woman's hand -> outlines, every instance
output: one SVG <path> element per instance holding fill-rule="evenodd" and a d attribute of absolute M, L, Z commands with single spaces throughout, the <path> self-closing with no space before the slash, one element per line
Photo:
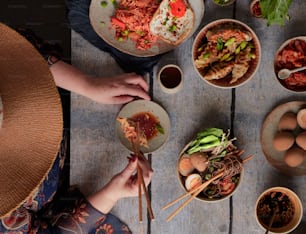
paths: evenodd
<path fill-rule="evenodd" d="M 124 170 L 113 177 L 109 183 L 99 191 L 87 198 L 91 205 L 103 213 L 108 213 L 119 199 L 126 197 L 133 197 L 138 195 L 138 188 L 137 173 L 136 175 L 137 169 L 137 164 L 142 168 L 143 176 L 146 186 L 150 183 L 153 173 L 153 171 L 149 163 L 145 157 L 142 154 L 138 159 L 135 157 L 131 158 L 128 164 Z"/>
<path fill-rule="evenodd" d="M 141 98 L 146 100 L 150 100 L 150 97 L 147 92 L 149 88 L 147 83 L 141 76 L 134 73 L 127 73 L 118 76 L 102 78 L 94 78 L 90 77 L 88 78 L 89 82 L 88 90 L 86 96 L 90 98 L 95 101 L 106 104 L 120 104 L 129 102 L 136 98 Z"/>
<path fill-rule="evenodd" d="M 150 100 L 150 96 L 148 95 L 148 91 L 149 87 L 145 80 L 141 76 L 134 73 L 128 73 L 112 77 L 93 77 L 89 76 L 78 69 L 62 61 L 60 61 L 52 65 L 50 69 L 55 81 L 56 85 L 64 89 L 71 91 L 89 98 L 100 103 L 107 104 L 123 104 L 131 101 L 137 98 L 141 98 L 146 100 Z"/>

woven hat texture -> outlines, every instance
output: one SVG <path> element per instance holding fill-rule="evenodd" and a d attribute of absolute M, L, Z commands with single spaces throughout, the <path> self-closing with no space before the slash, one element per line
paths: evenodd
<path fill-rule="evenodd" d="M 33 195 L 51 168 L 56 158 L 62 137 L 63 129 L 63 125 L 62 108 L 59 94 L 50 71 L 47 64 L 42 57 L 30 43 L 15 31 L 3 24 L 0 24 L 0 94 L 3 106 L 3 118 L 2 125 L 0 129 L 0 217 L 6 216 Z"/>

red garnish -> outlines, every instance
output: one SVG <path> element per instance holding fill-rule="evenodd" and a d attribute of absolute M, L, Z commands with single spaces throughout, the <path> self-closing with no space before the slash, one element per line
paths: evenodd
<path fill-rule="evenodd" d="M 184 1 L 182 0 L 172 0 L 174 1 L 170 1 L 169 5 L 170 5 L 172 15 L 177 16 L 175 17 L 179 18 L 185 15 L 186 9 L 186 5 Z"/>
<path fill-rule="evenodd" d="M 114 17 L 111 17 L 111 22 L 112 24 L 117 26 L 121 28 L 123 31 L 126 27 L 125 23 L 118 19 Z"/>

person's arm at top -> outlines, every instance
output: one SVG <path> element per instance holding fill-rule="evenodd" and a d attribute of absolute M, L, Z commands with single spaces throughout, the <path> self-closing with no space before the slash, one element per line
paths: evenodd
<path fill-rule="evenodd" d="M 148 85 L 144 79 L 141 76 L 134 73 L 127 73 L 120 75 L 112 77 L 93 77 L 86 74 L 71 65 L 66 63 L 62 61 L 58 61 L 50 67 L 51 72 L 54 78 L 55 82 L 57 86 L 62 88 L 79 94 L 89 98 L 95 101 L 105 104 L 121 104 L 129 102 L 136 98 L 140 98 L 150 100 L 150 96 L 148 94 Z"/>

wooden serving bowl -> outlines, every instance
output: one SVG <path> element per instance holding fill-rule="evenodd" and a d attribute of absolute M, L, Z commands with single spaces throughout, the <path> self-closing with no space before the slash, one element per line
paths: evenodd
<path fill-rule="evenodd" d="M 260 200 L 261 202 L 264 197 L 270 197 L 271 193 L 280 193 L 288 197 L 291 203 L 294 210 L 292 217 L 289 222 L 282 226 L 274 227 L 272 223 L 271 228 L 269 228 L 269 233 L 289 233 L 293 231 L 300 223 L 303 216 L 303 207 L 301 202 L 299 198 L 296 194 L 296 193 L 289 189 L 284 187 L 273 187 L 264 191 L 258 198 L 256 202 L 255 209 L 255 215 L 257 223 L 264 229 L 267 230 L 269 226 L 269 224 L 273 216 L 274 212 L 273 210 L 265 214 L 260 214 L 259 208 L 260 206 Z M 278 221 L 277 220 L 276 216 L 275 216 L 273 220 L 273 223 Z M 279 211 L 277 211 L 276 214 L 277 215 L 279 215 Z M 263 221 L 264 218 L 266 218 L 266 222 Z M 283 209 L 284 205 L 282 205 L 281 209 Z"/>
<path fill-rule="evenodd" d="M 261 48 L 259 40 L 257 36 L 254 32 L 249 26 L 242 22 L 237 20 L 231 19 L 220 19 L 210 23 L 203 27 L 197 35 L 193 43 L 192 50 L 192 62 L 196 71 L 201 79 L 210 85 L 216 87 L 226 89 L 238 87 L 242 85 L 251 80 L 257 71 L 259 67 L 261 59 Z M 230 83 L 232 76 L 228 75 L 224 78 L 213 80 L 207 80 L 203 77 L 205 73 L 204 69 L 198 69 L 195 64 L 195 60 L 198 58 L 199 54 L 198 50 L 207 40 L 206 34 L 209 30 L 216 29 L 226 29 L 231 28 L 240 29 L 249 32 L 253 38 L 252 41 L 254 45 L 254 50 L 255 58 L 250 61 L 250 65 L 246 73 L 234 83 Z"/>

